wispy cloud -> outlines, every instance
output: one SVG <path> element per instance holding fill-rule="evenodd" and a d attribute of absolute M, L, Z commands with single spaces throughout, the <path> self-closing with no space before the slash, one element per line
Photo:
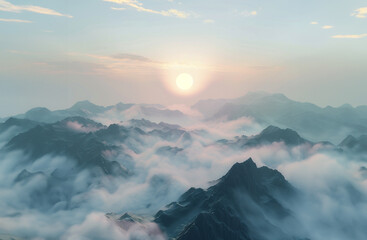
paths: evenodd
<path fill-rule="evenodd" d="M 363 8 L 356 9 L 351 15 L 356 17 L 359 18 L 366 18 L 367 16 L 367 7 L 361 7 Z"/>
<path fill-rule="evenodd" d="M 236 10 L 237 13 L 239 13 L 239 15 L 245 16 L 247 17 L 254 16 L 258 15 L 258 12 L 254 10 L 252 11 L 246 11 L 248 10 L 240 12 L 239 12 Z"/>
<path fill-rule="evenodd" d="M 123 60 L 130 60 L 144 62 L 153 62 L 152 60 L 143 56 L 131 54 L 123 53 L 118 54 L 114 55 L 111 57 L 116 59 Z"/>
<path fill-rule="evenodd" d="M 73 60 L 70 60 L 66 61 L 53 61 L 37 62 L 33 63 L 36 68 L 46 73 L 53 74 L 68 74 L 89 75 L 95 75 L 102 74 L 108 71 L 108 69 L 104 64 L 84 61 Z"/>
<path fill-rule="evenodd" d="M 141 74 L 148 74 L 153 73 L 159 69 L 163 68 L 165 64 L 140 55 L 133 54 L 127 53 L 119 53 L 111 55 L 101 55 L 80 53 L 72 52 L 67 54 L 77 62 L 86 62 L 85 66 L 87 66 L 92 69 L 88 72 L 91 73 L 114 77 L 115 76 L 120 76 L 124 74 L 132 75 Z M 77 71 L 77 68 L 72 70 Z M 60 69 L 66 69 L 65 67 Z"/>
<path fill-rule="evenodd" d="M 32 12 L 40 14 L 50 15 L 66 17 L 73 18 L 71 17 L 73 16 L 60 13 L 54 10 L 38 6 L 30 5 L 15 5 L 11 3 L 4 0 L 0 0 L 0 11 L 12 12 L 19 13 L 25 11 Z"/>
<path fill-rule="evenodd" d="M 205 23 L 210 24 L 216 22 L 212 19 L 206 19 L 202 21 Z"/>
<path fill-rule="evenodd" d="M 3 22 L 8 22 L 23 23 L 31 23 L 33 22 L 28 20 L 14 19 L 6 19 L 0 18 L 0 21 Z"/>
<path fill-rule="evenodd" d="M 335 35 L 331 37 L 334 38 L 341 38 L 354 39 L 358 39 L 367 37 L 367 34 L 360 34 L 358 35 Z"/>
<path fill-rule="evenodd" d="M 121 8 L 111 7 L 112 10 L 122 11 L 127 9 L 125 8 Z"/>
<path fill-rule="evenodd" d="M 195 71 L 224 71 L 228 69 L 226 66 L 204 64 L 199 62 L 187 62 L 181 63 L 157 60 L 145 56 L 128 53 L 119 53 L 107 55 L 101 55 L 73 52 L 68 53 L 69 59 L 74 59 L 74 62 L 78 62 L 95 63 L 96 65 L 87 64 L 87 66 L 93 68 L 93 70 L 83 72 L 107 76 L 112 78 L 124 76 L 134 77 L 138 76 L 146 76 L 163 71 L 187 71 L 187 69 Z M 80 74 L 80 71 L 77 71 L 78 67 L 74 68 L 64 68 L 65 64 L 58 64 L 59 69 L 67 71 L 73 70 Z M 49 64 L 45 67 L 48 67 L 49 71 L 56 71 L 52 68 L 50 68 Z"/>
<path fill-rule="evenodd" d="M 310 23 L 310 24 L 315 25 L 319 24 L 318 23 L 317 21 L 313 21 L 311 22 Z"/>
<path fill-rule="evenodd" d="M 155 10 L 143 7 L 143 4 L 137 0 L 102 0 L 106 2 L 111 2 L 119 4 L 128 6 L 133 8 L 141 12 L 145 12 L 162 15 L 163 16 L 172 16 L 180 18 L 187 18 L 191 15 L 189 13 L 175 9 L 163 10 Z"/>
<path fill-rule="evenodd" d="M 325 25 L 321 28 L 326 29 L 330 29 L 335 27 L 330 25 L 329 25 Z"/>

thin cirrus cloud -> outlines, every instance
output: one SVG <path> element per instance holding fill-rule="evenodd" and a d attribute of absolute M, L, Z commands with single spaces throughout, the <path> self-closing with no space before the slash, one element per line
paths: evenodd
<path fill-rule="evenodd" d="M 316 25 L 319 23 L 317 21 L 313 21 L 309 24 Z"/>
<path fill-rule="evenodd" d="M 153 62 L 152 60 L 146 57 L 138 55 L 125 53 L 121 53 L 119 54 L 113 55 L 112 58 L 122 60 L 129 60 L 143 62 Z"/>
<path fill-rule="evenodd" d="M 363 7 L 363 8 L 356 9 L 351 15 L 356 17 L 359 18 L 366 18 L 367 16 L 367 7 Z"/>
<path fill-rule="evenodd" d="M 128 6 L 133 8 L 141 12 L 145 12 L 162 15 L 163 16 L 172 16 L 180 18 L 187 18 L 191 15 L 189 13 L 177 10 L 178 9 L 160 10 L 155 10 L 143 7 L 143 4 L 137 0 L 102 0 L 106 2 L 111 2 L 119 4 Z"/>
<path fill-rule="evenodd" d="M 15 5 L 11 3 L 4 0 L 0 0 L 0 11 L 12 12 L 16 13 L 20 13 L 24 11 L 32 12 L 40 14 L 50 15 L 66 17 L 71 18 L 73 16 L 60 13 L 54 10 L 38 6 L 30 5 Z"/>
<path fill-rule="evenodd" d="M 67 54 L 81 60 L 78 62 L 87 64 L 85 65 L 91 68 L 90 72 L 97 74 L 103 74 L 112 76 L 124 73 L 135 73 L 141 72 L 141 69 L 146 69 L 142 72 L 151 71 L 155 71 L 155 70 L 163 67 L 166 63 L 159 62 L 151 59 L 144 56 L 134 54 L 126 53 L 119 53 L 112 55 L 100 55 L 72 52 Z M 59 65 L 60 71 L 68 70 L 69 69 Z M 84 60 L 88 57 L 88 61 Z M 90 65 L 95 63 L 97 65 Z"/>
<path fill-rule="evenodd" d="M 111 7 L 112 10 L 121 11 L 126 10 L 126 8 L 121 8 Z"/>
<path fill-rule="evenodd" d="M 243 11 L 239 13 L 240 15 L 248 17 L 250 16 L 254 16 L 258 15 L 258 12 L 254 10 L 252 11 Z"/>
<path fill-rule="evenodd" d="M 329 25 L 325 25 L 321 28 L 325 29 L 329 29 L 334 28 L 333 26 Z"/>
<path fill-rule="evenodd" d="M 210 24 L 216 22 L 212 19 L 206 19 L 202 21 L 205 23 Z"/>
<path fill-rule="evenodd" d="M 0 18 L 0 22 L 8 22 L 23 23 L 32 23 L 32 21 L 19 19 L 6 19 Z"/>
<path fill-rule="evenodd" d="M 358 39 L 367 37 L 367 34 L 358 34 L 360 35 L 356 34 L 358 35 L 336 35 L 332 36 L 332 38 L 343 39 L 343 38 L 346 39 Z"/>

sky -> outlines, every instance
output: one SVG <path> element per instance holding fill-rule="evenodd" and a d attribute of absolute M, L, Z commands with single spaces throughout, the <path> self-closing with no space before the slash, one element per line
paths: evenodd
<path fill-rule="evenodd" d="M 366 92 L 367 82 L 367 2 L 360 0 L 308 0 L 251 0 L 148 0 L 0 0 L 0 117 L 23 112 L 33 107 L 42 106 L 52 109 L 67 108 L 77 101 L 87 99 L 99 105 L 110 105 L 118 102 L 131 103 L 192 104 L 200 99 L 213 98 L 232 98 L 244 95 L 250 91 L 280 92 L 295 100 L 311 102 L 323 106 L 338 106 L 348 102 L 354 106 L 367 104 Z M 174 84 L 179 73 L 188 73 L 194 78 L 194 86 L 188 91 L 182 91 Z"/>

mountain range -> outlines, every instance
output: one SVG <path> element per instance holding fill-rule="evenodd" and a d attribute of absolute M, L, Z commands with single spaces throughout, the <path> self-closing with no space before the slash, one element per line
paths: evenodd
<path fill-rule="evenodd" d="M 109 230 L 97 233 L 109 239 L 118 239 L 235 240 L 319 240 L 330 235 L 332 239 L 363 239 L 367 209 L 366 195 L 363 188 L 367 170 L 367 107 L 361 106 L 356 108 L 346 105 L 336 108 L 329 107 L 321 108 L 312 104 L 293 101 L 281 94 L 250 93 L 241 98 L 202 100 L 192 106 L 189 112 L 152 104 L 118 104 L 105 107 L 96 105 L 87 101 L 78 102 L 68 109 L 52 111 L 45 108 L 35 108 L 25 113 L 6 118 L 0 126 L 0 238 L 31 239 L 38 237 L 43 239 L 99 239 L 91 234 L 102 226 Z M 49 231 L 44 231 L 43 225 L 51 220 L 60 227 Z M 315 201 L 324 212 L 308 214 Z M 250 131 L 245 127 L 253 125 L 262 130 Z M 333 207 L 341 210 L 343 217 L 339 218 Z M 360 206 L 360 212 L 354 212 L 354 206 Z M 103 218 L 96 217 L 96 212 L 103 213 Z M 86 231 L 90 220 L 94 225 Z"/>
<path fill-rule="evenodd" d="M 358 135 L 367 133 L 367 106 L 363 106 L 353 107 L 349 105 L 345 105 L 336 108 L 328 106 L 323 108 L 310 103 L 299 102 L 291 100 L 282 94 L 271 94 L 255 92 L 256 93 L 249 93 L 243 97 L 235 99 L 209 100 L 202 100 L 191 107 L 197 110 L 203 114 L 207 120 L 214 121 L 225 121 L 234 120 L 243 117 L 248 117 L 264 125 L 274 125 L 283 128 L 289 128 L 295 130 L 303 136 L 313 141 L 329 141 L 335 143 L 339 143 L 348 135 Z"/>

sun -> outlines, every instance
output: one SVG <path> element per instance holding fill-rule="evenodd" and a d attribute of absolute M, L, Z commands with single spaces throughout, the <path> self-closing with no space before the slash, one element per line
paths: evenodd
<path fill-rule="evenodd" d="M 190 74 L 184 73 L 182 73 L 178 75 L 176 79 L 176 84 L 178 88 L 185 91 L 190 89 L 193 86 L 194 82 L 193 78 Z"/>

